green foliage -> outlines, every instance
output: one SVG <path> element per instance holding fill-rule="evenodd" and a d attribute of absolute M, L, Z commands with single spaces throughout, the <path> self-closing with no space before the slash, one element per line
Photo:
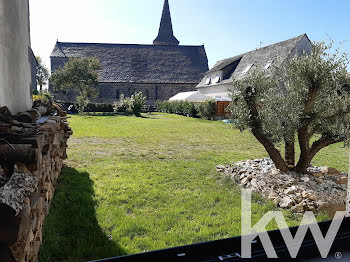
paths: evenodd
<path fill-rule="evenodd" d="M 160 112 L 175 114 L 182 115 L 190 117 L 196 117 L 200 116 L 200 117 L 208 119 L 212 119 L 214 117 L 215 113 L 215 101 L 213 100 L 208 100 L 204 102 L 193 102 L 180 100 L 178 101 L 157 101 L 156 104 L 157 110 Z"/>
<path fill-rule="evenodd" d="M 332 43 L 319 42 L 313 44 L 313 48 L 310 54 L 305 53 L 300 56 L 296 56 L 271 72 L 254 70 L 248 76 L 235 81 L 232 90 L 232 102 L 229 107 L 230 114 L 240 130 L 248 129 L 252 131 L 257 138 L 264 141 L 265 145 L 269 143 L 276 147 L 283 141 L 294 142 L 296 135 L 303 152 L 296 168 L 303 172 L 316 153 L 324 147 L 344 140 L 349 136 L 350 118 L 350 76 L 346 69 L 349 64 L 348 54 L 340 52 L 340 47 L 334 48 Z M 320 136 L 319 140 L 310 145 L 311 137 Z"/>
<path fill-rule="evenodd" d="M 198 104 L 198 110 L 199 114 L 201 117 L 209 120 L 213 118 L 215 114 L 215 100 L 211 99 L 209 99 L 204 102 Z"/>
<path fill-rule="evenodd" d="M 141 117 L 142 108 L 145 104 L 146 100 L 146 97 L 144 97 L 142 92 L 138 92 L 140 93 L 133 94 L 131 97 L 130 102 L 130 107 L 135 116 L 140 117 Z"/>
<path fill-rule="evenodd" d="M 114 103 L 113 107 L 115 112 L 118 112 L 126 114 L 128 109 L 129 107 L 130 109 L 130 98 L 125 98 L 123 93 L 122 95 L 121 93 L 120 98 L 120 99 Z"/>
<path fill-rule="evenodd" d="M 39 91 L 41 92 L 42 90 L 43 85 L 46 85 L 49 78 L 49 71 L 47 67 L 43 63 L 41 57 L 37 56 L 36 57 L 37 64 L 36 67 L 36 75 L 37 85 L 41 86 Z"/>
<path fill-rule="evenodd" d="M 97 95 L 96 88 L 98 84 L 98 71 L 96 71 L 100 69 L 100 63 L 98 59 L 94 58 L 71 58 L 68 63 L 66 63 L 64 67 L 59 69 L 51 76 L 50 80 L 54 88 L 66 90 L 70 89 L 76 91 L 78 95 L 77 100 L 79 111 L 81 114 L 89 101 L 88 100 L 89 97 L 93 97 Z"/>
<path fill-rule="evenodd" d="M 53 102 L 53 97 L 49 91 L 40 91 L 42 92 L 37 92 L 37 94 L 34 94 L 33 97 L 33 101 L 35 102 L 39 102 L 39 101 L 43 103 L 44 104 L 49 104 Z"/>
<path fill-rule="evenodd" d="M 142 92 L 138 92 L 140 93 L 134 94 L 130 97 L 132 98 L 125 98 L 123 93 L 121 96 L 119 100 L 114 103 L 114 111 L 116 112 L 120 112 L 126 114 L 130 112 L 134 114 L 135 116 L 139 117 L 141 116 L 142 108 L 145 104 L 147 98 L 143 96 Z"/>
<path fill-rule="evenodd" d="M 109 103 L 89 103 L 85 109 L 85 112 L 114 112 L 113 105 Z"/>

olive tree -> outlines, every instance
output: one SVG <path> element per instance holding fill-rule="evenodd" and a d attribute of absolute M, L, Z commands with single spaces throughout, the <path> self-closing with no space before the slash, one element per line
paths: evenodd
<path fill-rule="evenodd" d="M 96 71 L 100 69 L 100 63 L 98 59 L 94 58 L 71 58 L 64 66 L 60 68 L 51 76 L 50 81 L 53 86 L 57 89 L 68 90 L 74 90 L 77 94 L 77 102 L 79 113 L 82 114 L 89 101 L 90 97 L 96 96 L 97 93 L 96 88 L 98 84 L 98 71 Z"/>
<path fill-rule="evenodd" d="M 313 44 L 313 48 L 310 54 L 305 53 L 288 60 L 278 68 L 268 72 L 261 70 L 254 70 L 248 76 L 235 81 L 232 90 L 232 101 L 229 107 L 230 116 L 241 130 L 248 129 L 264 147 L 277 168 L 284 172 L 291 170 L 301 173 L 305 173 L 315 155 L 323 148 L 333 144 L 347 140 L 350 126 L 350 76 L 347 70 L 349 63 L 347 54 L 342 52 L 340 47 L 334 49 L 332 43 L 319 42 Z M 299 160 L 295 164 L 295 141 L 299 144 L 300 151 Z M 283 142 L 285 151 L 284 158 L 278 148 Z"/>

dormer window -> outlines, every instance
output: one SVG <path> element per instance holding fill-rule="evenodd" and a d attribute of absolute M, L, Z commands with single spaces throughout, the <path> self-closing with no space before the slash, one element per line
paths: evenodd
<path fill-rule="evenodd" d="M 211 77 L 207 77 L 205 84 L 206 85 L 210 85 L 211 83 Z"/>
<path fill-rule="evenodd" d="M 245 74 L 249 72 L 248 71 L 252 68 L 254 64 L 248 64 L 242 72 L 241 74 Z"/>
<path fill-rule="evenodd" d="M 217 75 L 214 80 L 214 83 L 218 83 L 221 82 L 221 78 L 220 75 Z"/>
<path fill-rule="evenodd" d="M 269 60 L 271 61 L 268 61 L 266 65 L 264 66 L 264 70 L 266 70 L 270 68 L 273 62 L 273 60 Z"/>

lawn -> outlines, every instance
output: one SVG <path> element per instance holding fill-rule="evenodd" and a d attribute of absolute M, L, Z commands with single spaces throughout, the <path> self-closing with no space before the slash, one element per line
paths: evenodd
<path fill-rule="evenodd" d="M 145 114 L 143 118 L 120 116 L 74 116 L 69 120 L 75 134 L 69 140 L 68 159 L 60 177 L 49 215 L 45 221 L 43 243 L 40 253 L 40 261 L 82 261 L 129 254 L 230 237 L 240 235 L 240 189 L 221 174 L 216 173 L 214 166 L 240 160 L 267 157 L 266 152 L 249 132 L 241 133 L 230 125 L 224 123 L 164 114 Z M 314 161 L 315 165 L 328 165 L 347 171 L 347 150 L 338 144 L 323 150 Z M 253 212 L 253 223 L 268 211 L 275 209 L 274 204 L 254 195 Z M 284 211 L 289 225 L 296 225 L 299 218 L 288 211 Z M 275 228 L 272 222 L 269 229 Z"/>

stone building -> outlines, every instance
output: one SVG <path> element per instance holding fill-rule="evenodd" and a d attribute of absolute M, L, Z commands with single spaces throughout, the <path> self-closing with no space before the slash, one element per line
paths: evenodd
<path fill-rule="evenodd" d="M 197 85 L 208 70 L 208 60 L 204 46 L 191 46 L 179 45 L 179 41 L 173 36 L 173 31 L 168 0 L 164 0 L 163 11 L 158 35 L 152 45 L 122 44 L 84 43 L 77 43 L 57 42 L 51 54 L 51 71 L 55 72 L 58 68 L 63 66 L 70 58 L 83 57 L 95 57 L 99 59 L 101 64 L 101 68 L 99 75 L 98 97 L 92 99 L 93 102 L 112 102 L 118 100 L 123 93 L 125 97 L 129 97 L 133 94 L 141 91 L 147 98 L 147 102 L 152 104 L 157 100 L 167 100 L 174 95 L 180 92 L 195 90 Z M 55 99 L 63 101 L 75 101 L 75 96 L 73 91 L 60 91 L 54 90 L 54 86 L 50 86 L 50 91 L 54 93 Z"/>

